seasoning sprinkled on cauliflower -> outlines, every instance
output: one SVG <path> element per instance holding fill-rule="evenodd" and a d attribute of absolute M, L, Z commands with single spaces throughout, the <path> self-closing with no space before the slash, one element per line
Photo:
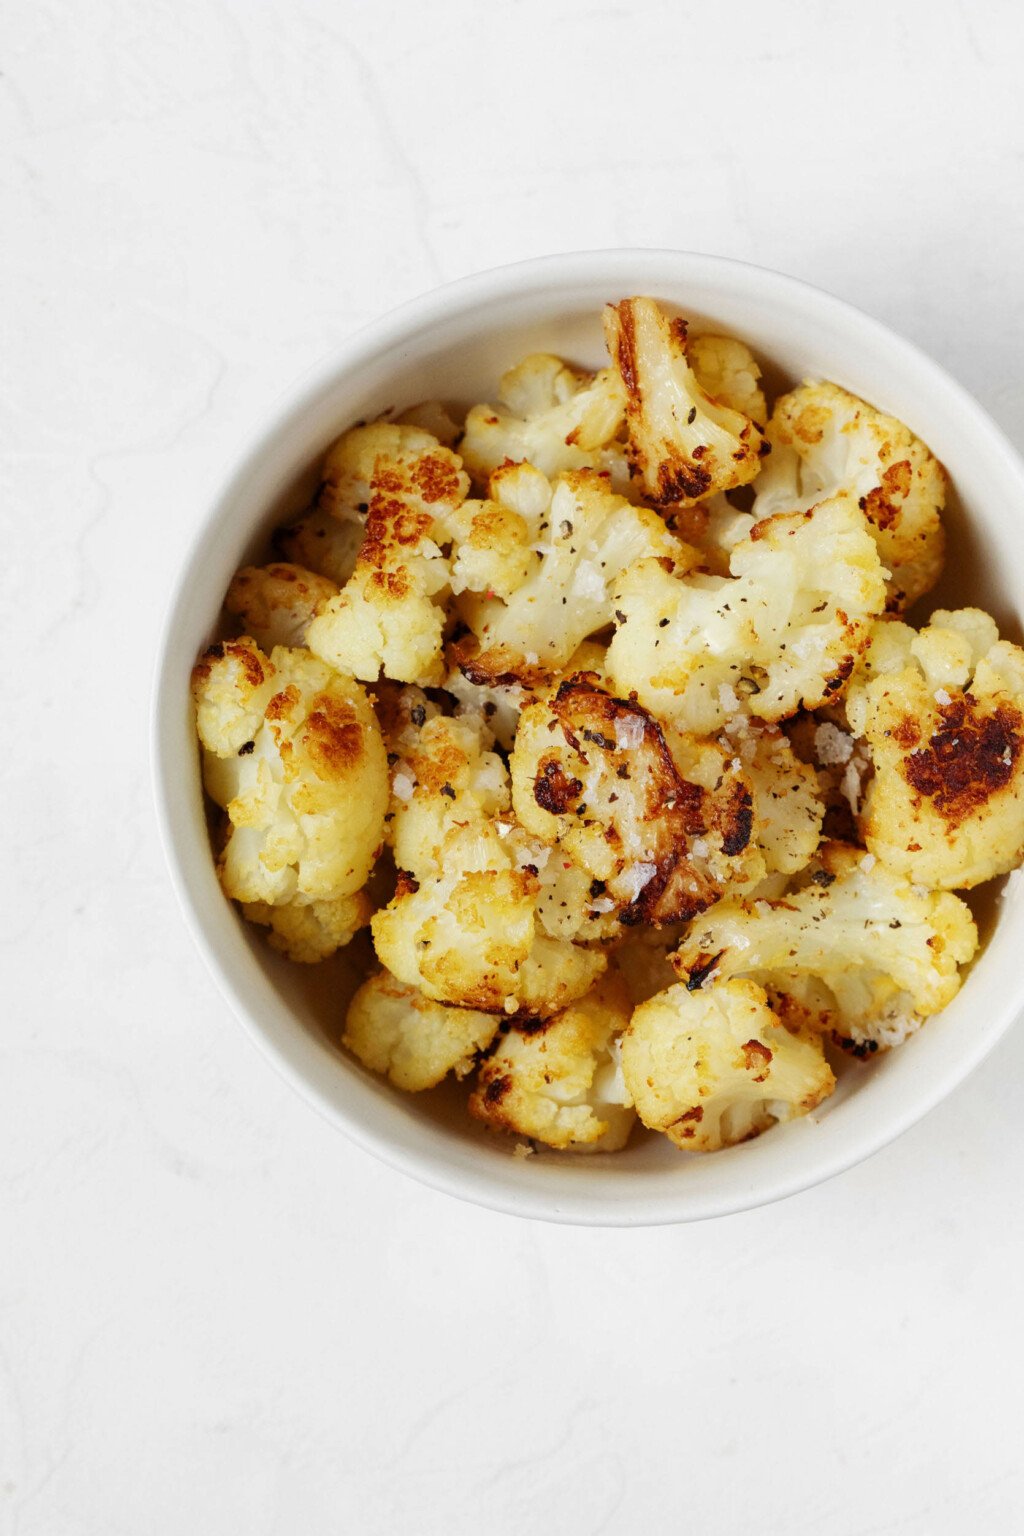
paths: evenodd
<path fill-rule="evenodd" d="M 492 1014 L 447 1006 L 427 998 L 383 971 L 369 978 L 357 991 L 348 1009 L 342 1042 L 368 1069 L 388 1077 L 396 1086 L 410 1092 L 424 1091 L 439 1084 L 450 1072 L 461 1080 L 473 1069 L 478 1053 L 490 1046 L 501 1021 Z"/>
<path fill-rule="evenodd" d="M 838 497 L 805 513 L 776 516 L 761 522 L 731 556 L 732 579 L 695 574 L 680 580 L 649 559 L 630 567 L 616 585 L 613 600 L 617 628 L 607 655 L 608 669 L 619 690 L 633 691 L 652 712 L 697 735 L 717 733 L 737 707 L 772 722 L 840 696 L 867 640 L 870 620 L 884 608 L 885 588 L 877 552 L 860 511 L 850 497 Z"/>
<path fill-rule="evenodd" d="M 928 891 L 895 874 L 862 849 L 827 843 L 797 885 L 778 900 L 725 900 L 693 923 L 673 962 L 679 975 L 692 991 L 740 974 L 787 994 L 793 982 L 812 977 L 828 988 L 833 1003 L 819 1025 L 872 1050 L 889 1043 L 893 1028 L 903 1033 L 947 1005 L 961 986 L 960 968 L 972 959 L 979 943 L 976 929 L 967 905 L 951 893 Z"/>
<path fill-rule="evenodd" d="M 637 1007 L 622 1040 L 622 1067 L 627 1087 L 643 1124 L 666 1135 L 681 1149 L 703 1152 L 715 1151 L 756 1136 L 775 1123 L 807 1114 L 833 1092 L 836 1080 L 823 1055 L 821 1039 L 812 1033 L 792 1034 L 771 1010 L 764 990 L 749 980 L 727 980 L 699 992 L 677 984 Z"/>
<path fill-rule="evenodd" d="M 531 1138 L 558 1149 L 580 1151 L 616 1151 L 625 1145 L 635 1118 L 617 1057 L 617 1039 L 630 1019 L 629 999 L 619 978 L 608 973 L 586 995 L 548 1020 L 523 1022 L 502 1034 L 480 1070 L 478 1084 L 468 1103 L 471 1115 L 493 1127 Z"/>
<path fill-rule="evenodd" d="M 450 520 L 465 499 L 469 484 L 458 457 L 416 429 L 393 427 L 393 431 L 426 440 L 426 445 L 400 451 L 396 457 L 379 456 L 372 472 L 365 535 L 352 576 L 339 595 L 327 603 L 309 627 L 307 638 L 310 649 L 331 665 L 371 682 L 381 673 L 399 682 L 439 683 L 443 675 L 442 638 L 445 621 L 443 598 L 450 581 L 450 566 L 441 546 L 451 538 Z"/>
<path fill-rule="evenodd" d="M 994 621 L 977 609 L 936 612 L 930 625 L 918 635 L 904 625 L 880 625 L 848 704 L 850 726 L 867 741 L 875 771 L 866 793 L 860 826 L 869 850 L 895 872 L 941 889 L 969 888 L 1017 866 L 1024 855 L 1024 650 L 998 638 Z"/>
<path fill-rule="evenodd" d="M 686 349 L 689 364 L 702 390 L 719 404 L 750 418 L 763 429 L 767 416 L 765 396 L 760 384 L 761 370 L 749 348 L 739 340 L 718 335 L 705 334 L 688 338 Z"/>
<path fill-rule="evenodd" d="M 561 683 L 551 700 L 528 707 L 521 718 L 511 762 L 514 809 L 525 830 L 562 851 L 586 871 L 624 924 L 677 922 L 700 912 L 717 899 L 728 880 L 750 874 L 749 843 L 753 817 L 749 780 L 729 768 L 726 755 L 714 749 L 710 789 L 681 772 L 662 728 L 639 703 L 611 697 L 590 674 L 580 673 Z"/>
<path fill-rule="evenodd" d="M 506 599 L 465 594 L 459 600 L 459 610 L 479 645 L 482 664 L 486 665 L 489 653 L 515 654 L 548 669 L 562 669 L 585 639 L 613 621 L 612 585 L 632 564 L 645 559 L 667 560 L 686 569 L 699 562 L 699 555 L 672 537 L 655 511 L 631 505 L 609 489 L 606 479 L 587 470 L 564 475 L 555 486 L 545 529 L 535 551 L 538 557 L 529 578 Z"/>
<path fill-rule="evenodd" d="M 650 298 L 632 298 L 604 309 L 605 331 L 609 352 L 625 387 L 630 460 L 648 500 L 659 506 L 690 503 L 753 480 L 760 467 L 764 441 L 760 428 L 746 415 L 706 393 L 688 360 L 686 321 L 669 319 Z"/>
<path fill-rule="evenodd" d="M 303 645 L 308 626 L 327 601 L 337 595 L 338 588 L 333 581 L 294 564 L 279 562 L 263 567 L 244 567 L 236 573 L 228 590 L 224 605 L 227 612 L 240 620 L 244 633 L 252 637 L 265 652 L 277 645 L 292 647 Z"/>
<path fill-rule="evenodd" d="M 944 561 L 944 536 L 940 518 L 945 498 L 945 472 L 926 447 L 901 422 L 878 411 L 832 383 L 807 383 L 777 400 L 767 434 L 773 451 L 757 484 L 756 516 L 807 509 L 818 501 L 844 491 L 854 495 L 866 516 L 888 573 L 888 607 L 900 613 L 937 583 Z"/>
<path fill-rule="evenodd" d="M 566 471 L 590 468 L 610 475 L 618 490 L 626 491 L 630 480 L 624 445 L 616 441 L 624 422 L 625 400 L 620 380 L 611 368 L 592 375 L 575 370 L 550 354 L 536 354 L 528 357 L 501 377 L 498 406 L 476 405 L 468 412 L 460 452 L 476 484 L 482 487 L 492 472 L 507 461 L 526 461 L 551 479 Z"/>
<path fill-rule="evenodd" d="M 204 756 L 204 779 L 209 796 L 227 812 L 230 829 L 217 866 L 225 893 L 240 902 L 282 907 L 290 903 L 333 902 L 355 895 L 364 885 L 382 840 L 388 793 L 386 755 L 378 723 L 364 691 L 352 679 L 336 673 L 305 651 L 276 647 L 268 659 L 250 638 L 212 646 L 194 668 L 192 686 Z M 328 929 L 339 920 L 326 912 L 280 920 L 287 925 L 315 922 Z M 274 923 L 278 936 L 287 937 L 286 929 Z M 342 931 L 350 921 L 341 913 Z"/>

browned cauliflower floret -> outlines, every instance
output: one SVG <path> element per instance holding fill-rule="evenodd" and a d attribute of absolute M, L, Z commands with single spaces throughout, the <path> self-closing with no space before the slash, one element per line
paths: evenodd
<path fill-rule="evenodd" d="M 517 656 L 523 664 L 558 670 L 565 666 L 583 641 L 612 622 L 614 606 L 611 593 L 615 583 L 629 567 L 644 559 L 662 560 L 685 570 L 699 561 L 699 555 L 671 536 L 660 517 L 648 508 L 632 506 L 609 489 L 607 480 L 590 470 L 566 474 L 556 484 L 545 521 L 531 552 L 530 576 L 506 598 L 466 593 L 459 599 L 459 611 L 476 639 L 482 667 L 496 654 L 507 672 L 509 659 Z"/>
<path fill-rule="evenodd" d="M 731 579 L 696 574 L 679 579 L 651 559 L 632 566 L 614 587 L 613 606 L 617 627 L 607 655 L 608 670 L 619 690 L 632 692 L 659 717 L 696 734 L 716 733 L 738 707 L 772 722 L 840 696 L 867 641 L 871 619 L 884 609 L 885 589 L 878 555 L 862 514 L 850 497 L 839 497 L 806 513 L 768 518 L 731 552 Z"/>
<path fill-rule="evenodd" d="M 399 446 L 392 457 L 381 453 L 371 473 L 365 536 L 351 577 L 339 595 L 326 604 L 308 628 L 308 647 L 331 665 L 371 682 L 381 673 L 399 682 L 439 683 L 443 675 L 442 640 L 445 618 L 443 600 L 450 582 L 450 564 L 441 547 L 452 537 L 451 520 L 465 499 L 469 484 L 458 457 L 418 429 L 391 427 L 394 433 L 412 434 L 417 447 Z"/>
<path fill-rule="evenodd" d="M 225 600 L 225 611 L 239 619 L 244 633 L 252 637 L 264 651 L 270 651 L 275 645 L 294 647 L 303 646 L 309 624 L 327 601 L 337 595 L 338 588 L 334 581 L 294 564 L 279 562 L 263 567 L 243 567 L 233 578 Z"/>
<path fill-rule="evenodd" d="M 623 924 L 678 922 L 714 903 L 729 880 L 759 878 L 764 868 L 754 864 L 749 846 L 753 818 L 751 788 L 744 774 L 730 770 L 726 756 L 712 745 L 675 741 L 678 762 L 661 727 L 639 703 L 611 697 L 591 674 L 579 673 L 564 681 L 549 700 L 528 707 L 522 715 L 511 760 L 514 810 L 526 831 L 558 849 L 584 870 L 596 887 L 595 905 L 606 904 Z M 699 773 L 698 760 L 711 753 L 710 775 Z"/>
<path fill-rule="evenodd" d="M 617 1058 L 617 1039 L 630 1019 L 629 999 L 618 977 L 608 974 L 586 995 L 548 1020 L 523 1022 L 503 1033 L 480 1069 L 478 1085 L 469 1102 L 470 1113 L 492 1127 L 524 1136 L 561 1150 L 614 1151 L 625 1145 L 635 1118 Z"/>
<path fill-rule="evenodd" d="M 792 874 L 805 867 L 817 849 L 826 808 L 815 769 L 798 758 L 786 736 L 777 728 L 757 721 L 739 712 L 728 719 L 720 743 L 724 750 L 730 751 L 748 779 L 753 793 L 753 840 L 761 853 L 768 873 Z"/>
<path fill-rule="evenodd" d="M 364 885 L 382 840 L 388 795 L 386 756 L 378 723 L 364 691 L 352 679 L 336 673 L 305 651 L 276 647 L 269 658 L 247 637 L 211 647 L 193 670 L 192 686 L 204 756 L 204 780 L 210 797 L 227 811 L 229 830 L 217 867 L 226 894 L 244 904 L 257 904 L 256 922 L 269 921 L 262 908 L 337 903 L 356 895 Z M 348 934 L 366 918 L 363 909 L 326 906 L 272 922 L 281 944 L 298 958 L 310 959 L 309 949 L 326 947 L 325 933 Z"/>
<path fill-rule="evenodd" d="M 628 490 L 629 474 L 624 445 L 616 440 L 624 423 L 625 400 L 622 385 L 613 370 L 605 369 L 595 375 L 579 372 L 550 354 L 531 355 L 501 377 L 498 406 L 476 405 L 468 414 L 460 450 L 467 468 L 479 487 L 486 485 L 490 473 L 506 462 L 526 461 L 551 479 L 566 471 L 589 468 L 608 474 L 619 491 Z"/>
<path fill-rule="evenodd" d="M 396 1086 L 412 1093 L 438 1085 L 451 1071 L 460 1080 L 472 1070 L 479 1052 L 488 1048 L 501 1022 L 497 1016 L 469 1009 L 451 1007 L 432 1000 L 383 971 L 369 978 L 355 993 L 347 1013 L 343 1042 L 367 1068 L 389 1078 Z"/>
<path fill-rule="evenodd" d="M 749 348 L 737 339 L 711 334 L 705 334 L 688 338 L 686 350 L 689 363 L 704 393 L 723 405 L 750 418 L 762 429 L 768 416 L 765 397 L 761 384 L 761 370 Z"/>
<path fill-rule="evenodd" d="M 605 333 L 610 354 L 625 387 L 630 459 L 648 500 L 659 506 L 690 503 L 751 481 L 760 469 L 763 444 L 761 429 L 748 416 L 706 393 L 688 360 L 686 321 L 669 319 L 650 298 L 633 298 L 605 308 Z"/>
<path fill-rule="evenodd" d="M 493 826 L 453 827 L 437 844 L 440 873 L 420 881 L 400 874 L 396 897 L 372 919 L 373 942 L 381 960 L 398 978 L 437 1000 L 490 1012 L 549 1016 L 586 991 L 606 967 L 606 956 L 539 932 L 536 909 L 540 883 Z"/>
<path fill-rule="evenodd" d="M 967 906 L 951 893 L 929 891 L 886 869 L 873 855 L 839 844 L 827 844 L 796 886 L 779 899 L 725 900 L 693 922 L 674 960 L 677 972 L 693 992 L 739 974 L 781 993 L 807 997 L 801 984 L 810 977 L 827 989 L 818 1027 L 833 1030 L 839 1038 L 871 1050 L 898 1043 L 953 999 L 961 984 L 960 968 L 971 960 L 978 946 L 977 930 Z"/>
<path fill-rule="evenodd" d="M 534 847 L 503 813 L 509 802 L 508 773 L 479 726 L 465 719 L 439 717 L 424 724 L 415 745 L 393 766 L 391 835 L 401 873 L 394 901 L 372 919 L 374 943 L 382 963 L 404 983 L 443 1003 L 495 1012 L 549 1015 L 584 993 L 606 966 L 606 958 L 546 932 L 536 912 L 541 892 Z"/>
<path fill-rule="evenodd" d="M 882 413 L 833 383 L 807 383 L 777 400 L 767 434 L 773 450 L 757 483 L 756 516 L 807 509 L 821 500 L 844 491 L 860 501 L 888 573 L 888 608 L 899 613 L 935 585 L 943 569 L 944 535 L 940 519 L 946 488 L 944 471 L 925 446 L 903 423 Z"/>
<path fill-rule="evenodd" d="M 666 1135 L 681 1149 L 709 1152 L 754 1137 L 772 1125 L 808 1113 L 832 1093 L 836 1080 L 824 1057 L 821 1039 L 812 1032 L 791 1033 L 773 1012 L 763 989 L 749 980 L 727 980 L 697 992 L 679 983 L 638 1006 L 622 1039 L 622 1067 L 626 1085 L 643 1124 Z"/>
<path fill-rule="evenodd" d="M 850 727 L 866 740 L 875 770 L 867 791 L 860 825 L 869 849 L 892 870 L 928 886 L 946 889 L 969 888 L 1017 866 L 1024 855 L 1024 649 L 998 639 L 995 623 L 980 610 L 936 611 L 930 625 L 918 634 L 901 623 L 878 625 L 863 667 L 852 682 L 848 708 Z"/>

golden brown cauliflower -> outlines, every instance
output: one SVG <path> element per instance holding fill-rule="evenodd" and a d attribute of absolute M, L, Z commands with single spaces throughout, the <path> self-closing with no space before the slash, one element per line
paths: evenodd
<path fill-rule="evenodd" d="M 488 1048 L 501 1023 L 497 1016 L 469 1009 L 450 1007 L 427 998 L 413 988 L 404 985 L 384 970 L 370 977 L 356 992 L 348 1009 L 342 1043 L 369 1069 L 387 1077 L 398 1087 L 413 1093 L 434 1087 L 451 1072 L 461 1080 L 472 1070 L 479 1052 Z"/>
<path fill-rule="evenodd" d="M 1024 649 L 998 639 L 995 623 L 980 610 L 938 611 L 920 635 L 901 623 L 878 625 L 863 667 L 854 680 L 847 711 L 851 727 L 867 741 L 875 771 L 867 791 L 860 825 L 869 850 L 894 871 L 922 884 L 943 889 L 969 888 L 1018 866 L 1024 853 Z"/>
<path fill-rule="evenodd" d="M 784 896 L 774 899 L 725 900 L 693 922 L 675 958 L 676 971 L 692 992 L 739 974 L 781 993 L 807 999 L 803 984 L 809 977 L 827 989 L 817 1025 L 867 1052 L 898 1043 L 953 999 L 961 984 L 960 968 L 972 959 L 978 944 L 977 931 L 967 905 L 950 893 L 927 890 L 892 872 L 864 850 L 835 843 L 824 845 L 811 866 Z"/>
<path fill-rule="evenodd" d="M 381 674 L 398 681 L 428 685 L 442 681 L 442 638 L 445 621 L 444 597 L 450 583 L 450 564 L 441 547 L 451 539 L 451 519 L 465 499 L 469 483 L 457 456 L 417 429 L 393 426 L 390 432 L 411 435 L 416 447 L 401 437 L 392 455 L 380 454 L 370 472 L 368 509 L 364 537 L 352 576 L 338 596 L 327 603 L 307 629 L 310 650 L 333 666 L 370 682 Z M 339 481 L 337 494 L 351 494 L 349 479 Z M 367 466 L 361 457 L 356 466 L 361 473 Z"/>
<path fill-rule="evenodd" d="M 858 657 L 867 643 L 871 619 L 885 608 L 885 588 L 879 558 L 862 513 L 850 497 L 838 497 L 805 513 L 774 516 L 760 523 L 731 554 L 732 578 L 695 574 L 679 579 L 651 559 L 631 566 L 614 587 L 613 605 L 616 630 L 607 655 L 607 669 L 621 692 L 633 691 L 645 706 L 680 729 L 698 734 L 715 734 L 738 708 L 773 722 L 841 696 Z"/>
<path fill-rule="evenodd" d="M 882 413 L 833 383 L 807 383 L 777 400 L 767 434 L 773 450 L 757 483 L 756 516 L 807 509 L 817 502 L 844 491 L 853 495 L 866 515 L 883 564 L 888 572 L 888 608 L 899 613 L 934 586 L 943 570 L 944 536 L 940 515 L 944 505 L 946 484 L 942 466 L 903 423 Z"/>
<path fill-rule="evenodd" d="M 669 319 L 651 298 L 633 298 L 605 307 L 604 318 L 607 347 L 625 388 L 630 460 L 635 475 L 641 480 L 646 498 L 656 506 L 694 503 L 711 494 L 748 483 L 760 469 L 763 446 L 762 430 L 746 415 L 706 393 L 688 360 L 686 321 Z"/>
<path fill-rule="evenodd" d="M 536 912 L 542 888 L 535 861 L 541 846 L 531 844 L 503 813 L 509 802 L 508 772 L 478 725 L 466 719 L 439 717 L 422 725 L 417 743 L 393 766 L 391 835 L 400 872 L 395 898 L 372 919 L 374 943 L 382 963 L 404 983 L 441 1002 L 499 1013 L 549 1015 L 584 993 L 606 966 L 605 957 L 546 932 Z"/>
<path fill-rule="evenodd" d="M 481 1065 L 477 1087 L 469 1101 L 469 1113 L 490 1126 L 527 1137 L 563 1151 L 616 1151 L 625 1145 L 635 1119 L 617 1058 L 617 1042 L 630 1017 L 629 999 L 619 978 L 608 973 L 583 997 L 547 1020 L 522 1021 L 499 1036 L 493 1050 Z"/>
<path fill-rule="evenodd" d="M 252 637 L 263 650 L 269 652 L 275 646 L 298 647 L 304 645 L 308 626 L 327 601 L 338 594 L 338 586 L 331 580 L 292 563 L 276 562 L 263 567 L 243 567 L 232 579 L 224 604 L 226 611 L 239 620 L 244 634 Z"/>
<path fill-rule="evenodd" d="M 242 903 L 259 905 L 254 921 L 269 921 L 261 908 L 340 902 L 362 890 L 382 841 L 388 794 L 386 755 L 378 723 L 364 691 L 350 678 L 338 674 L 305 651 L 276 647 L 268 659 L 250 637 L 211 646 L 193 670 L 192 687 L 204 757 L 204 781 L 210 797 L 227 812 L 229 831 L 217 865 L 225 894 Z M 362 908 L 325 909 L 273 923 L 278 938 L 298 958 L 310 959 L 309 948 L 324 946 L 326 940 L 312 936 L 311 922 L 324 932 L 349 933 L 366 918 Z"/>
<path fill-rule="evenodd" d="M 609 475 L 619 492 L 629 489 L 629 472 L 623 443 L 616 441 L 624 422 L 625 402 L 621 381 L 610 368 L 593 375 L 576 370 L 550 354 L 532 354 L 503 375 L 498 391 L 499 405 L 476 405 L 468 412 L 460 452 L 475 483 L 482 489 L 493 471 L 506 462 L 526 461 L 550 479 L 571 470 L 590 468 Z"/>
<path fill-rule="evenodd" d="M 832 1093 L 836 1080 L 825 1059 L 821 1039 L 812 1032 L 791 1033 L 771 1010 L 765 991 L 750 980 L 725 980 L 700 992 L 679 983 L 638 1006 L 622 1039 L 622 1068 L 628 1092 L 644 1125 L 666 1134 L 679 1148 L 708 1153 L 750 1138 L 776 1123 L 806 1114 Z"/>
<path fill-rule="evenodd" d="M 521 717 L 511 761 L 513 806 L 523 828 L 579 865 L 595 885 L 595 905 L 606 905 L 623 925 L 673 923 L 692 916 L 714 902 L 729 880 L 759 878 L 764 866 L 752 869 L 749 847 L 753 819 L 750 783 L 715 746 L 675 741 L 678 762 L 662 728 L 640 704 L 611 696 L 590 673 L 579 673 L 564 681 L 549 700 L 528 707 Z M 710 772 L 699 773 L 698 758 L 711 753 Z"/>

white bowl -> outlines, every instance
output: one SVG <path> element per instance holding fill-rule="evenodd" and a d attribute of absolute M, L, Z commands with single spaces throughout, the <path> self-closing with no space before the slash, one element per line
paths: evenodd
<path fill-rule="evenodd" d="M 700 325 L 735 333 L 771 364 L 775 385 L 813 374 L 833 379 L 907 422 L 947 465 L 954 491 L 947 517 L 951 548 L 941 599 L 986 605 L 1013 637 L 1024 614 L 1018 557 L 1024 490 L 1024 464 L 974 400 L 927 357 L 877 322 L 823 292 L 773 272 L 705 255 L 628 250 L 564 255 L 485 272 L 428 294 L 364 330 L 286 394 L 205 516 L 174 592 L 163 641 L 153 721 L 157 802 L 171 872 L 187 921 L 223 993 L 257 1045 L 299 1092 L 364 1149 L 435 1188 L 507 1212 L 554 1221 L 612 1225 L 649 1225 L 727 1214 L 786 1196 L 854 1165 L 902 1133 L 959 1084 L 1010 1026 L 1024 1003 L 1024 911 L 1017 885 L 980 903 L 985 947 L 957 999 L 904 1047 L 843 1078 L 835 1097 L 815 1115 L 774 1129 L 756 1141 L 707 1157 L 677 1152 L 663 1137 L 643 1137 L 626 1153 L 581 1157 L 542 1153 L 522 1160 L 467 1118 L 461 1092 L 409 1096 L 368 1075 L 332 1041 L 348 986 L 345 961 L 307 968 L 284 963 L 237 915 L 218 887 L 208 842 L 189 692 L 190 666 L 216 629 L 223 594 L 236 567 L 264 551 L 269 530 L 304 503 L 325 446 L 354 421 L 431 396 L 467 403 L 492 397 L 500 372 L 531 350 L 549 350 L 590 366 L 604 358 L 599 313 L 606 300 L 647 292 L 676 306 Z"/>

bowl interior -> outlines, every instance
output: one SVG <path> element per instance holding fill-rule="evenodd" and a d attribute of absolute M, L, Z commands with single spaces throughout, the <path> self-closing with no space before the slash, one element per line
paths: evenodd
<path fill-rule="evenodd" d="M 1024 603 L 1014 560 L 1024 488 L 1020 463 L 983 411 L 930 361 L 879 325 L 822 293 L 771 273 L 705 257 L 639 252 L 561 258 L 485 275 L 412 304 L 351 343 L 342 356 L 294 392 L 213 507 L 183 575 L 168 622 L 155 717 L 158 792 L 171 862 L 186 915 L 225 993 L 255 1038 L 299 1089 L 367 1149 L 434 1185 L 495 1207 L 552 1219 L 625 1224 L 687 1219 L 747 1207 L 792 1192 L 853 1163 L 912 1124 L 979 1060 L 1013 1019 L 1020 995 L 1021 894 L 1014 880 L 1001 892 L 986 888 L 975 905 L 987 944 L 956 1001 L 897 1052 L 844 1073 L 837 1094 L 816 1114 L 710 1158 L 677 1152 L 663 1137 L 641 1136 L 625 1153 L 581 1157 L 542 1153 L 522 1160 L 467 1118 L 462 1087 L 408 1097 L 366 1073 L 336 1045 L 348 998 L 371 959 L 365 940 L 319 967 L 294 966 L 275 955 L 222 898 L 210 859 L 188 689 L 191 662 L 217 630 L 221 601 L 233 571 L 248 559 L 265 558 L 270 530 L 307 504 L 324 448 L 351 423 L 433 397 L 461 406 L 493 396 L 500 372 L 531 350 L 547 350 L 589 367 L 605 361 L 599 318 L 604 301 L 647 291 L 688 315 L 694 327 L 740 335 L 759 354 L 772 391 L 810 375 L 830 378 L 905 420 L 945 463 L 953 486 L 946 517 L 950 556 L 941 588 L 912 617 L 921 623 L 929 606 L 974 603 L 990 609 L 1009 638 L 1019 638 Z"/>

